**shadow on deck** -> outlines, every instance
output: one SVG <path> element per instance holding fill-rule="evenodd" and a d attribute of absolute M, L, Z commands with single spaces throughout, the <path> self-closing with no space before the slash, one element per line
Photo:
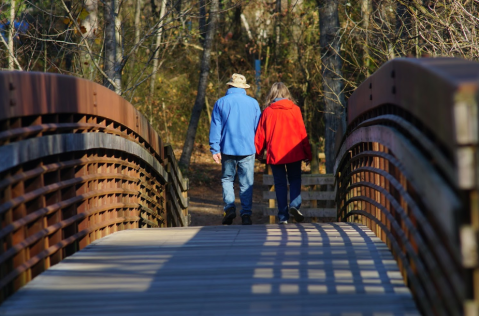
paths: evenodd
<path fill-rule="evenodd" d="M 283 226 L 272 225 L 195 227 L 120 231 L 101 239 L 46 271 L 9 298 L 0 308 L 0 315 L 189 315 L 325 315 L 361 315 L 419 315 L 409 290 L 404 284 L 396 262 L 387 247 L 366 226 L 350 223 L 308 224 Z"/>

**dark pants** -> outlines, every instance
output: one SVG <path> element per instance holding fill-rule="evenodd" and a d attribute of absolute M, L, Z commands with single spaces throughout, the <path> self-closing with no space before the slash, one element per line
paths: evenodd
<path fill-rule="evenodd" d="M 289 218 L 287 198 L 287 178 L 290 185 L 290 203 L 289 207 L 294 207 L 298 209 L 300 208 L 302 200 L 301 199 L 301 161 L 285 164 L 271 165 L 273 173 L 274 182 L 278 207 L 278 215 L 279 221 L 287 221 Z"/>

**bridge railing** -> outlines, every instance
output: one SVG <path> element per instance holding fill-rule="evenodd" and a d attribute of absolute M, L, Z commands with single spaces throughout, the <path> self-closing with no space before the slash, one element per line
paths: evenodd
<path fill-rule="evenodd" d="M 187 196 L 187 192 L 189 188 L 189 180 L 183 176 L 179 167 L 172 148 L 170 144 L 169 146 L 165 146 L 165 160 L 167 163 L 167 168 L 169 182 L 166 187 L 166 193 L 168 197 L 166 205 L 169 214 L 172 214 L 168 218 L 168 226 L 188 226 L 191 221 L 190 216 L 188 213 L 188 208 L 189 200 Z"/>
<path fill-rule="evenodd" d="M 479 230 L 478 165 L 478 111 L 479 63 L 457 59 L 436 58 L 432 59 L 398 59 L 388 62 L 362 84 L 350 98 L 348 106 L 348 129 L 338 147 L 336 163 L 338 219 L 342 221 L 352 221 L 366 224 L 388 245 L 396 258 L 404 277 L 414 294 L 418 305 L 425 315 L 477 315 L 479 298 L 479 270 L 477 238 Z"/>
<path fill-rule="evenodd" d="M 187 179 L 183 179 L 170 148 L 166 147 L 166 157 L 163 143 L 146 119 L 128 102 L 103 86 L 84 80 L 68 76 L 39 73 L 15 72 L 0 72 L 0 302 L 42 272 L 95 240 L 117 231 L 132 228 L 178 226 L 188 226 L 187 203 Z M 178 208 L 167 206 L 180 203 Z"/>

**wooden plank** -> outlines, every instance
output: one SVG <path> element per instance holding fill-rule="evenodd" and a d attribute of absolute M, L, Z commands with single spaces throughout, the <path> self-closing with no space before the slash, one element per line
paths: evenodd
<path fill-rule="evenodd" d="M 168 185 L 167 187 L 168 187 L 167 192 L 169 196 L 169 200 L 171 203 L 171 211 L 175 213 L 177 218 L 179 218 L 181 223 L 181 226 L 188 226 L 188 222 L 183 215 L 182 210 L 176 198 L 176 195 L 172 185 Z"/>
<path fill-rule="evenodd" d="M 189 190 L 189 181 L 187 178 L 183 178 L 183 176 L 179 167 L 175 156 L 171 145 L 167 145 L 164 149 L 166 158 L 167 157 L 170 164 L 172 168 L 172 170 L 175 174 L 178 181 L 182 188 L 182 191 L 186 191 Z"/>
<path fill-rule="evenodd" d="M 188 208 L 188 199 L 183 196 L 182 191 L 178 183 L 178 181 L 176 177 L 176 173 L 174 172 L 170 172 L 168 173 L 169 179 L 169 181 L 171 185 L 171 188 L 175 193 L 178 199 L 180 204 L 183 209 Z"/>
<path fill-rule="evenodd" d="M 337 209 L 335 208 L 301 208 L 301 213 L 306 217 L 332 217 L 336 218 L 337 214 Z M 263 215 L 268 216 L 277 216 L 278 211 L 277 208 L 270 208 L 264 207 L 263 210 Z"/>
<path fill-rule="evenodd" d="M 269 199 L 269 207 L 271 208 L 275 208 L 276 204 L 275 198 L 271 198 L 273 199 Z M 272 171 L 271 165 L 267 165 L 267 172 L 269 177 L 272 177 L 273 172 Z M 276 222 L 276 216 L 270 216 L 269 220 L 270 224 L 275 224 Z M 275 190 L 274 181 L 271 185 L 270 183 L 269 191 L 271 192 L 275 192 Z M 264 177 L 266 176 L 265 174 Z"/>
<path fill-rule="evenodd" d="M 335 179 L 333 175 L 329 174 L 324 175 L 322 174 L 316 174 L 312 175 L 306 174 L 302 174 L 302 185 L 327 185 L 325 184 L 334 185 L 335 183 Z M 263 175 L 263 185 L 274 185 L 274 180 L 272 175 Z M 289 180 L 288 183 L 289 185 Z"/>
<path fill-rule="evenodd" d="M 166 208 L 168 213 L 168 217 L 167 217 L 172 227 L 174 227 L 181 226 L 181 224 L 179 222 L 178 217 L 176 212 L 173 208 L 172 203 L 171 201 L 166 201 Z"/>
<path fill-rule="evenodd" d="M 336 194 L 335 192 L 321 191 L 302 191 L 301 193 L 301 197 L 303 201 L 320 200 L 335 200 Z M 276 194 L 273 190 L 273 192 L 269 191 L 264 191 L 263 194 L 263 199 L 276 199 Z M 288 198 L 288 202 L 290 197 L 288 192 L 287 196 Z"/>
<path fill-rule="evenodd" d="M 133 315 L 139 312 L 143 315 L 218 315 L 239 316 L 250 315 L 273 316 L 308 315 L 402 315 L 419 316 L 412 295 L 404 284 L 398 267 L 386 245 L 364 226 L 351 223 L 310 223 L 310 224 L 190 227 L 186 228 L 138 229 L 118 232 L 98 240 L 37 277 L 0 306 L 0 315 Z"/>

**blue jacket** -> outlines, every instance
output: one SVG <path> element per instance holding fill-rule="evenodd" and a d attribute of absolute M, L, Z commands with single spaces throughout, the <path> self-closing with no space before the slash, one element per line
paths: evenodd
<path fill-rule="evenodd" d="M 246 95 L 246 91 L 241 88 L 229 88 L 225 96 L 217 100 L 213 110 L 210 129 L 209 142 L 211 147 L 210 149 L 213 154 L 221 153 L 229 155 L 244 156 L 254 154 L 256 151 L 254 142 L 256 129 L 258 124 L 261 113 L 258 102 L 253 98 Z"/>

